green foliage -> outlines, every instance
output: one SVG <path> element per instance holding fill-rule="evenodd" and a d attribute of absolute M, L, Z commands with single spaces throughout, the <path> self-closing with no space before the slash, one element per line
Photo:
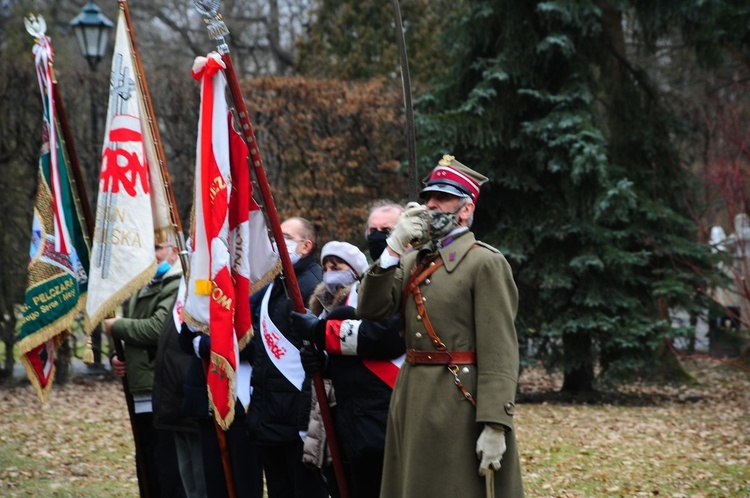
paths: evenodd
<path fill-rule="evenodd" d="M 750 49 L 750 4 L 742 0 L 671 0 L 655 2 L 647 0 L 628 2 L 633 4 L 642 33 L 643 39 L 653 50 L 659 42 L 674 34 L 675 27 L 679 29 L 686 42 L 694 49 L 699 61 L 709 67 L 719 67 L 725 62 L 727 54 L 740 59 L 747 65 L 749 60 L 747 54 Z"/>
<path fill-rule="evenodd" d="M 630 64 L 618 50 L 623 44 L 622 11 L 604 10 L 592 2 L 561 1 L 545 2 L 486 1 L 473 3 L 470 12 L 456 16 L 455 30 L 445 35 L 455 40 L 454 51 L 467 55 L 449 68 L 448 76 L 435 81 L 436 89 L 419 99 L 421 144 L 424 151 L 448 150 L 463 162 L 492 177 L 479 199 L 476 232 L 499 247 L 512 263 L 521 298 L 519 316 L 526 328 L 545 338 L 548 364 L 569 373 L 593 370 L 594 361 L 602 365 L 605 375 L 625 375 L 653 365 L 669 324 L 662 322 L 657 300 L 690 310 L 702 305 L 696 290 L 703 283 L 696 270 L 710 268 L 707 250 L 695 240 L 696 229 L 684 201 L 693 198 L 677 149 L 680 129 L 644 72 Z"/>
<path fill-rule="evenodd" d="M 361 80 L 381 76 L 398 79 L 400 73 L 399 57 L 396 41 L 393 6 L 391 0 L 381 1 L 366 0 L 354 2 L 343 0 L 321 0 L 318 4 L 306 37 L 300 42 L 298 70 L 304 76 L 349 80 Z M 415 91 L 424 86 L 433 75 L 445 73 L 446 54 L 452 45 L 450 40 L 440 37 L 440 33 L 448 28 L 451 13 L 455 14 L 471 3 L 466 0 L 412 0 L 400 3 L 412 83 Z"/>

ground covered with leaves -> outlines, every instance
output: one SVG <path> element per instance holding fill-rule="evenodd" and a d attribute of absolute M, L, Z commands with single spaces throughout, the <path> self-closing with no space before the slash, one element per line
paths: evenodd
<path fill-rule="evenodd" d="M 556 393 L 562 378 L 550 375 L 537 368 L 526 369 L 521 378 L 522 391 L 516 413 L 517 435 L 522 460 L 525 488 L 529 497 L 631 497 L 643 496 L 690 497 L 750 497 L 750 373 L 708 360 L 685 362 L 696 381 L 693 385 L 659 386 L 641 383 L 594 396 L 567 398 Z M 119 383 L 81 375 L 65 386 L 56 386 L 46 407 L 42 408 L 29 384 L 0 387 L 0 497 L 29 496 L 123 497 L 138 495 L 127 412 Z"/>

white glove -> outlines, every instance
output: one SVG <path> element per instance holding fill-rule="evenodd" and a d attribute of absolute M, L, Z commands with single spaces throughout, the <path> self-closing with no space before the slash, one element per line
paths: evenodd
<path fill-rule="evenodd" d="M 505 434 L 505 430 L 495 428 L 486 424 L 476 443 L 476 452 L 479 459 L 480 457 L 479 476 L 485 476 L 489 469 L 496 471 L 500 469 L 502 458 L 506 450 Z"/>
<path fill-rule="evenodd" d="M 422 238 L 425 228 L 426 223 L 423 216 L 427 211 L 426 205 L 421 205 L 415 202 L 410 202 L 406 207 L 406 209 L 400 216 L 398 221 L 395 226 L 391 231 L 386 241 L 387 245 L 396 253 L 400 255 L 404 254 L 411 241 Z"/>

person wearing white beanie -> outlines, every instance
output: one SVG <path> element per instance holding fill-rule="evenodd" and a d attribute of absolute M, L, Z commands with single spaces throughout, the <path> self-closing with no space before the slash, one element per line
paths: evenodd
<path fill-rule="evenodd" d="M 310 298 L 308 314 L 292 312 L 292 327 L 299 336 L 316 345 L 316 349 L 301 351 L 302 364 L 308 375 L 321 370 L 332 382 L 336 404 L 333 410 L 336 434 L 339 442 L 350 495 L 362 498 L 376 498 L 379 494 L 383 463 L 387 411 L 393 387 L 405 350 L 399 314 L 381 322 L 356 319 L 358 279 L 369 269 L 366 257 L 356 246 L 346 242 L 331 241 L 322 248 L 323 281 Z M 323 427 L 316 418 L 314 406 L 305 443 L 304 462 L 321 468 L 333 486 L 336 481 L 329 466 L 323 461 L 326 436 Z"/>

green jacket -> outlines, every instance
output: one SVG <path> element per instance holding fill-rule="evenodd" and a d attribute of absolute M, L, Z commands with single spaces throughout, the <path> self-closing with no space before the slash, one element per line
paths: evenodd
<path fill-rule="evenodd" d="M 446 365 L 415 365 L 404 363 L 396 382 L 389 410 L 381 497 L 404 498 L 419 496 L 485 498 L 485 480 L 478 475 L 479 460 L 475 451 L 476 442 L 485 423 L 500 424 L 506 427 L 507 450 L 495 478 L 495 497 L 516 498 L 523 496 L 520 462 L 515 440 L 514 422 L 515 396 L 519 363 L 517 338 L 514 323 L 518 301 L 518 294 L 509 264 L 496 249 L 476 241 L 472 232 L 464 232 L 439 251 L 443 264 L 420 287 L 429 320 L 448 351 L 476 351 L 477 365 L 460 365 L 458 374 L 462 383 L 477 401 L 476 410 L 462 395 Z M 435 351 L 412 296 L 404 293 L 404 284 L 416 263 L 417 250 L 405 255 L 398 266 L 382 269 L 377 262 L 367 272 L 360 287 L 357 314 L 366 319 L 381 319 L 391 316 L 403 307 L 404 331 L 407 350 Z"/>
<path fill-rule="evenodd" d="M 125 317 L 113 322 L 111 331 L 114 339 L 122 341 L 125 355 L 127 379 L 130 391 L 133 395 L 141 395 L 150 394 L 152 390 L 157 343 L 164 322 L 171 314 L 176 298 L 182 272 L 179 263 L 160 279 L 154 279 L 130 299 L 125 307 Z"/>

